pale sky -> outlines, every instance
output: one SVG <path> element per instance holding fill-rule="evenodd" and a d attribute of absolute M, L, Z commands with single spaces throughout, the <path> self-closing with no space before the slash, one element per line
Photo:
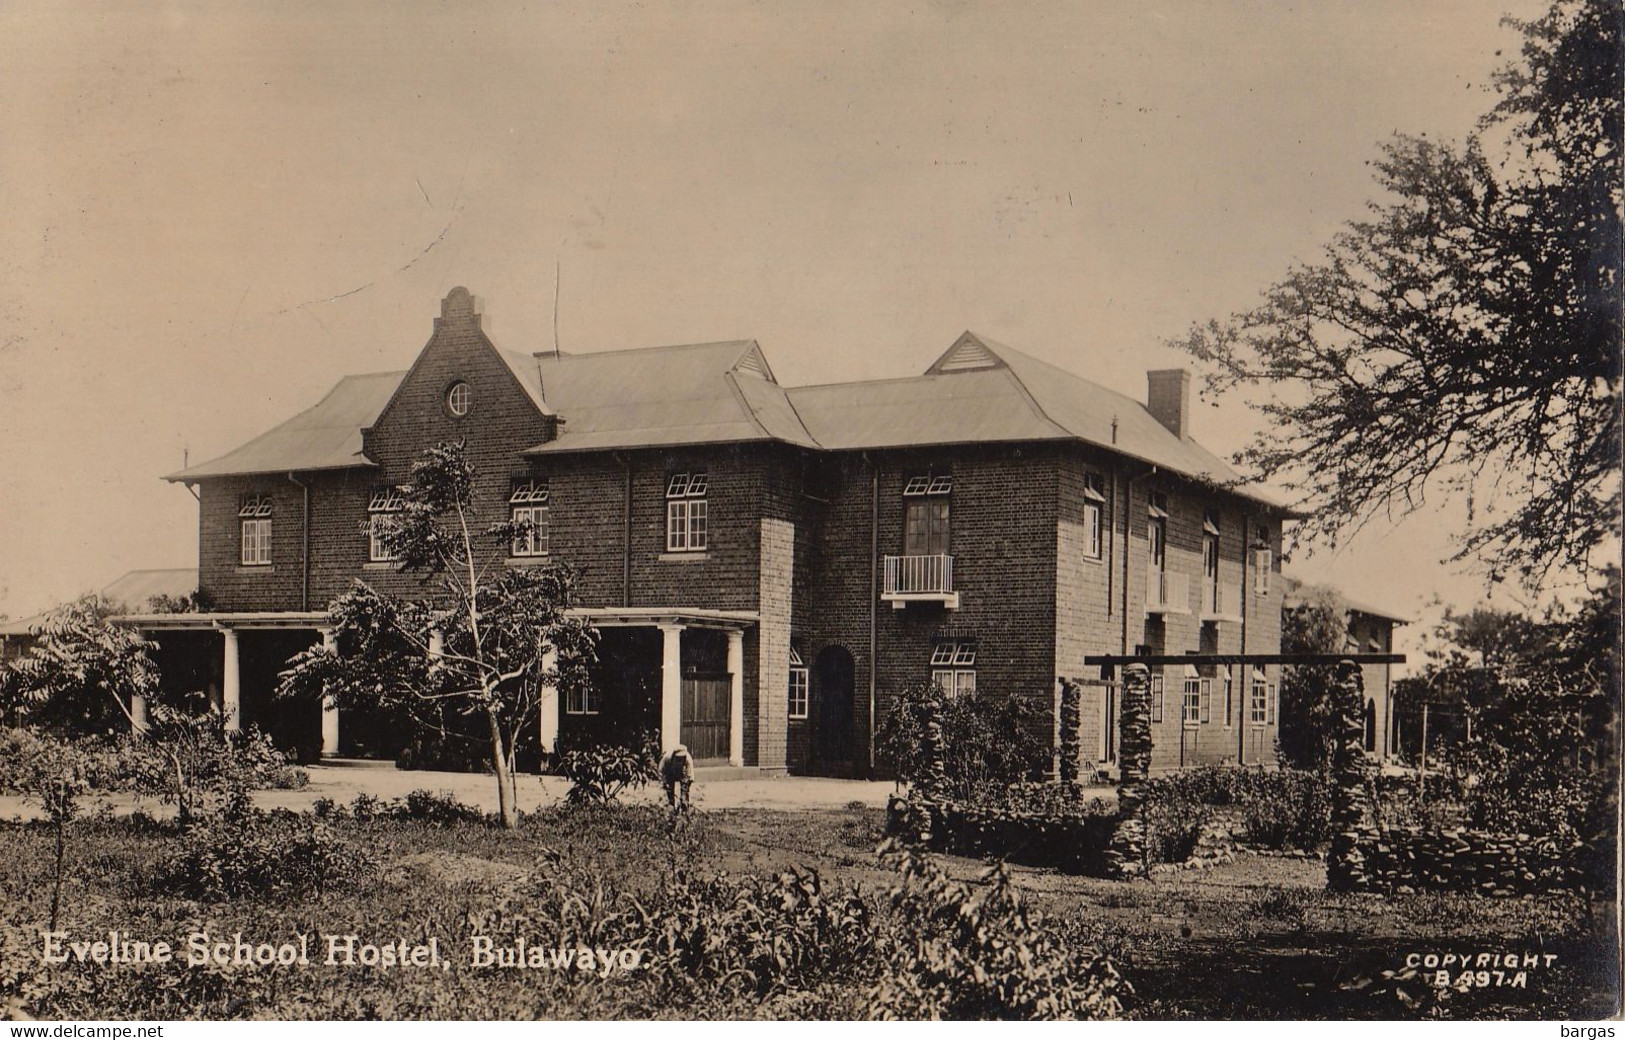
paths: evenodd
<path fill-rule="evenodd" d="M 1460 139 L 1492 101 L 1483 85 L 1519 40 L 1499 16 L 1539 14 L 1529 0 L 1361 0 L 1357 3 L 1162 2 L 475 3 L 63 4 L 13 1 L 0 18 L 0 500 L 0 612 L 19 617 L 143 567 L 196 565 L 196 502 L 160 475 L 224 452 L 315 402 L 342 374 L 405 368 L 427 339 L 440 297 L 459 283 L 486 299 L 487 330 L 504 349 L 549 349 L 555 261 L 563 265 L 558 339 L 567 352 L 755 337 L 785 385 L 918 373 L 968 327 L 1143 400 L 1146 370 L 1185 362 L 1160 344 L 1196 322 L 1246 307 L 1295 260 L 1306 260 L 1375 193 L 1366 162 L 1394 130 Z M 1443 566 L 1452 515 L 1374 526 L 1335 553 L 1297 554 L 1289 569 L 1405 613 L 1437 596 L 1464 606 L 1480 597 L 1482 581 Z M 1196 438 L 1226 454 L 1256 431 L 1253 413 L 1235 406 L 1197 409 Z"/>

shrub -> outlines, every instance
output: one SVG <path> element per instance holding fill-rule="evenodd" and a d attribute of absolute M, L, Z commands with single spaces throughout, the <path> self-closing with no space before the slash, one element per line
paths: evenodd
<path fill-rule="evenodd" d="M 372 873 L 373 863 L 361 846 L 333 832 L 326 823 L 309 816 L 282 813 L 264 813 L 238 806 L 210 818 L 206 824 L 190 833 L 180 850 L 161 866 L 155 878 L 157 888 L 209 901 L 242 897 L 292 897 L 357 884 Z"/>
<path fill-rule="evenodd" d="M 390 814 L 401 818 L 443 825 L 485 822 L 487 818 L 482 811 L 459 801 L 451 791 L 431 792 L 422 788 L 407 793 L 403 805 Z"/>
<path fill-rule="evenodd" d="M 1146 855 L 1151 862 L 1178 863 L 1188 859 L 1198 843 L 1205 828 L 1213 816 L 1213 803 L 1204 799 L 1201 784 L 1187 782 L 1187 775 L 1176 774 L 1149 780 L 1143 787 L 1145 799 L 1142 814 L 1146 832 Z"/>
<path fill-rule="evenodd" d="M 1145 808 L 1151 859 L 1158 862 L 1181 862 L 1188 857 L 1221 808 L 1239 824 L 1239 837 L 1250 844 L 1275 849 L 1317 850 L 1330 839 L 1330 782 L 1316 773 L 1287 769 L 1270 770 L 1257 767 L 1211 766 L 1155 778 L 1147 783 Z"/>
<path fill-rule="evenodd" d="M 1327 779 L 1316 773 L 1284 769 L 1270 770 L 1250 768 L 1233 770 L 1233 800 L 1241 809 L 1242 837 L 1251 844 L 1273 849 L 1317 850 L 1331 838 L 1331 785 Z"/>
<path fill-rule="evenodd" d="M 143 793 L 174 801 L 176 796 L 174 763 L 154 740 L 131 734 L 65 739 L 22 728 L 0 730 L 0 792 L 36 794 L 57 779 L 70 778 L 88 791 Z M 219 794 L 237 788 L 262 789 L 299 789 L 309 779 L 264 734 L 253 728 L 239 734 L 230 734 L 206 719 L 189 726 L 189 738 L 181 759 L 192 791 Z"/>
<path fill-rule="evenodd" d="M 471 740 L 452 737 L 423 737 L 415 740 L 401 750 L 396 758 L 397 768 L 404 770 L 424 770 L 477 773 L 491 770 L 489 745 Z"/>
<path fill-rule="evenodd" d="M 893 917 L 884 947 L 881 976 L 866 994 L 867 1016 L 888 1019 L 1107 1019 L 1122 1015 L 1122 999 L 1133 992 L 1109 959 L 1094 950 L 1065 941 L 1025 906 L 1003 863 L 983 871 L 978 888 L 952 879 L 931 858 L 892 843 L 881 846 L 882 859 L 902 876 L 891 892 L 890 907 Z"/>
<path fill-rule="evenodd" d="M 659 747 L 652 735 L 645 734 L 637 744 L 603 742 L 564 750 L 559 759 L 559 771 L 571 784 L 565 800 L 572 805 L 614 803 L 625 789 L 641 787 L 658 779 Z"/>
<path fill-rule="evenodd" d="M 928 684 L 916 684 L 907 688 L 895 701 L 879 731 L 876 746 L 879 758 L 905 783 L 915 783 L 925 775 L 928 765 L 922 743 L 927 723 L 927 703 L 934 697 L 939 703 L 946 796 L 957 799 L 972 797 L 980 791 L 1038 777 L 1046 766 L 1052 749 L 1032 734 L 1050 727 L 1047 715 L 1019 696 L 999 696 L 980 690 L 957 697 L 948 697 Z"/>
<path fill-rule="evenodd" d="M 932 850 L 973 857 L 987 857 L 1036 866 L 1054 867 L 1069 873 L 1101 876 L 1105 871 L 1104 854 L 1117 825 L 1116 807 L 1100 799 L 1082 800 L 1075 797 L 1069 803 L 1038 812 L 1010 802 L 929 802 L 922 800 L 895 798 L 888 804 L 887 833 L 908 842 L 923 845 Z"/>

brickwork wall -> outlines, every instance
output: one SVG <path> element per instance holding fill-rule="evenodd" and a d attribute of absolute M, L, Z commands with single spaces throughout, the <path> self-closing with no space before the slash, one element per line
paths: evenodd
<path fill-rule="evenodd" d="M 871 772 L 871 719 L 882 721 L 900 690 L 931 677 L 930 654 L 938 639 L 976 640 L 981 689 L 1026 697 L 1053 719 L 1058 675 L 1094 678 L 1082 658 L 1147 645 L 1157 650 L 1277 651 L 1280 626 L 1280 524 L 1272 519 L 1273 577 L 1268 595 L 1257 595 L 1246 572 L 1258 509 L 1231 496 L 1164 476 L 1129 480 L 1144 468 L 1101 449 L 1075 445 L 987 445 L 867 453 L 814 453 L 779 445 L 716 446 L 525 458 L 518 453 L 553 436 L 556 423 L 539 412 L 470 315 L 447 313 L 366 442 L 379 467 L 305 475 L 311 491 L 310 609 L 319 610 L 358 576 L 394 594 L 422 594 L 419 578 L 367 560 L 366 507 L 375 485 L 405 483 L 416 454 L 437 441 L 462 438 L 477 471 L 475 527 L 507 519 L 510 480 L 527 475 L 549 479 L 551 556 L 577 569 L 579 602 L 588 606 L 692 607 L 760 611 L 763 624 L 745 638 L 746 759 L 767 767 L 863 775 Z M 301 488 L 283 475 L 202 481 L 200 517 L 200 583 L 223 611 L 302 609 Z M 953 475 L 951 542 L 959 610 L 918 602 L 899 609 L 879 601 L 875 557 L 904 553 L 905 483 L 927 472 Z M 1224 760 L 1273 762 L 1274 728 L 1246 724 L 1247 681 L 1238 668 L 1231 720 L 1224 721 L 1222 682 L 1215 681 L 1209 722 L 1186 728 L 1179 722 L 1183 668 L 1165 670 L 1164 720 L 1154 727 L 1154 769 Z M 1147 507 L 1153 489 L 1168 495 L 1168 570 L 1189 575 L 1189 612 L 1151 618 L 1146 615 Z M 704 553 L 666 553 L 666 485 L 672 472 L 708 473 L 709 539 Z M 818 655 L 829 646 L 842 646 L 854 662 L 849 740 L 822 740 Z M 1238 602 L 1245 582 L 1245 623 L 1201 620 L 1202 520 L 1204 509 L 1217 510 L 1221 532 L 1221 581 Z M 238 502 L 252 492 L 273 499 L 272 566 L 240 566 Z M 1084 687 L 1080 737 L 1085 761 L 1101 754 L 1108 722 L 1104 689 Z M 1103 545 L 1099 560 L 1084 553 L 1084 478 L 1092 470 L 1104 478 Z M 787 720 L 788 655 L 792 640 L 811 673 L 812 719 Z M 445 409 L 445 390 L 458 379 L 473 387 L 473 408 L 460 420 Z M 506 546 L 491 545 L 493 559 L 506 559 Z"/>
<path fill-rule="evenodd" d="M 765 518 L 760 521 L 760 620 L 757 627 L 759 652 L 757 719 L 757 764 L 764 768 L 781 769 L 787 765 L 787 696 L 793 598 L 793 576 L 796 535 L 796 527 L 785 519 Z"/>

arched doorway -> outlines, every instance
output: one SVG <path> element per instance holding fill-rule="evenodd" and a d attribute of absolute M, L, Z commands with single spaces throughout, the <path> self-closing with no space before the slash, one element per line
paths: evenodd
<path fill-rule="evenodd" d="M 853 655 L 841 645 L 830 645 L 820 652 L 815 663 L 814 690 L 814 728 L 812 746 L 814 771 L 830 775 L 852 775 L 853 761 L 853 701 L 855 668 Z"/>
<path fill-rule="evenodd" d="M 1368 699 L 1364 708 L 1363 717 L 1363 734 L 1364 750 L 1368 752 L 1375 752 L 1377 731 L 1376 724 L 1376 709 L 1374 699 Z"/>

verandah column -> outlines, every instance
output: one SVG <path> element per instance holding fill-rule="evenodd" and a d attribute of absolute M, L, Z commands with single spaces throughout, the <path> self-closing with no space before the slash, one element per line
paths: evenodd
<path fill-rule="evenodd" d="M 663 636 L 661 679 L 661 722 L 660 743 L 663 756 L 681 743 L 681 635 L 685 626 L 677 624 L 663 624 L 658 626 Z"/>
<path fill-rule="evenodd" d="M 727 633 L 727 668 L 730 674 L 729 745 L 729 765 L 736 767 L 743 767 L 744 736 L 743 731 L 744 701 L 744 682 L 743 631 L 731 628 Z"/>
<path fill-rule="evenodd" d="M 241 731 L 240 676 L 238 633 L 234 628 L 221 627 L 223 639 L 222 706 L 226 731 L 234 733 Z"/>
<path fill-rule="evenodd" d="M 556 682 L 544 681 L 539 686 L 539 712 L 538 731 L 539 745 L 544 755 L 550 755 L 557 750 L 560 708 Z M 544 674 L 551 674 L 557 669 L 558 650 L 550 644 L 543 648 L 541 666 Z"/>
<path fill-rule="evenodd" d="M 339 712 L 335 699 L 329 694 L 324 694 L 322 701 L 321 734 L 321 756 L 326 757 L 336 757 L 339 753 L 340 732 Z M 321 630 L 322 644 L 325 652 L 337 655 L 338 647 L 336 630 L 328 628 Z"/>

